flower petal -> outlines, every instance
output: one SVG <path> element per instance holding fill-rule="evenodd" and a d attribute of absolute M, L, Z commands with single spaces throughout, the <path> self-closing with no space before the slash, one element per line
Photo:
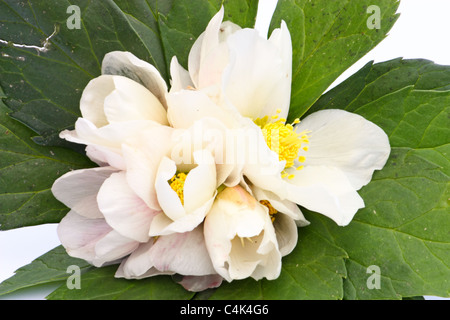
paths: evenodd
<path fill-rule="evenodd" d="M 243 29 L 230 36 L 227 41 L 230 52 L 230 61 L 223 74 L 223 90 L 226 100 L 237 108 L 243 116 L 254 119 L 276 115 L 278 109 L 282 110 L 279 117 L 286 118 L 289 106 L 291 88 L 292 58 L 285 60 L 289 55 L 289 44 L 290 37 L 287 28 L 283 27 L 283 31 L 277 32 L 272 41 L 262 38 L 255 29 Z"/>
<path fill-rule="evenodd" d="M 99 190 L 97 198 L 99 207 L 107 222 L 115 231 L 128 238 L 141 242 L 145 242 L 149 240 L 148 234 L 153 217 L 159 212 L 151 209 L 136 195 L 128 185 L 126 177 L 126 173 L 122 171 L 111 175 L 103 184 Z"/>
<path fill-rule="evenodd" d="M 341 110 L 322 110 L 314 113 L 304 119 L 296 127 L 296 131 L 311 130 L 309 149 L 307 152 L 302 152 L 306 159 L 304 166 L 334 166 L 340 169 L 346 175 L 354 189 L 358 190 L 365 185 L 371 180 L 374 170 L 379 170 L 383 168 L 390 154 L 390 146 L 388 137 L 383 130 L 371 122 L 356 114 Z"/>
<path fill-rule="evenodd" d="M 68 207 L 77 212 L 78 214 L 90 219 L 103 218 L 103 214 L 99 210 L 96 197 L 99 190 L 105 180 L 118 170 L 111 167 L 102 167 L 100 168 L 87 169 L 72 171 L 67 173 L 56 180 L 52 187 L 52 193 L 57 199 Z"/>
<path fill-rule="evenodd" d="M 129 257 L 123 265 L 123 273 L 126 278 L 138 277 L 146 273 L 149 269 L 154 268 L 163 273 L 176 273 L 184 275 L 197 276 L 207 275 L 215 273 L 212 264 L 205 246 L 202 229 L 203 228 L 199 227 L 190 232 L 173 234 L 171 235 L 158 237 L 157 241 L 151 240 L 147 244 L 143 244 L 134 252 Z"/>
<path fill-rule="evenodd" d="M 157 98 L 148 90 L 140 84 L 126 77 L 118 76 L 112 76 L 112 80 L 114 84 L 114 90 L 105 98 L 104 107 L 104 112 L 109 123 L 137 120 L 150 120 L 164 125 L 168 125 L 166 110 Z"/>
<path fill-rule="evenodd" d="M 188 67 L 191 78 L 196 87 L 196 88 L 200 88 L 200 80 L 199 78 L 203 63 L 207 56 L 218 47 L 219 43 L 219 39 L 218 35 L 220 31 L 220 27 L 223 19 L 224 13 L 224 8 L 222 7 L 219 11 L 210 21 L 206 29 L 197 39 L 191 49 L 189 54 L 188 61 Z"/>
<path fill-rule="evenodd" d="M 298 238 L 298 230 L 296 222 L 292 218 L 287 215 L 281 213 L 277 213 L 274 221 L 274 225 L 277 241 L 281 255 L 285 256 L 291 253 L 294 248 L 296 247 Z"/>
<path fill-rule="evenodd" d="M 106 54 L 102 63 L 102 74 L 115 75 L 124 76 L 141 84 L 149 90 L 162 104 L 166 108 L 165 94 L 168 92 L 167 85 L 156 68 L 152 65 L 138 58 L 129 52 L 114 51 Z"/>
<path fill-rule="evenodd" d="M 177 58 L 174 56 L 171 61 L 170 67 L 171 79 L 171 87 L 170 91 L 171 93 L 180 91 L 186 89 L 190 87 L 194 87 L 194 85 L 190 77 L 190 76 L 189 72 L 182 67 L 179 63 Z"/>
<path fill-rule="evenodd" d="M 265 200 L 270 202 L 270 203 L 277 211 L 285 214 L 291 218 L 295 220 L 298 226 L 306 226 L 310 224 L 306 219 L 296 203 L 285 199 L 282 199 L 278 196 L 272 192 L 262 189 L 252 185 L 251 187 L 250 187 L 256 199 L 259 201 Z"/>
<path fill-rule="evenodd" d="M 194 162 L 199 165 L 190 171 L 187 175 L 184 186 L 184 207 L 187 213 L 188 214 L 193 211 L 202 206 L 207 202 L 214 197 L 216 190 L 216 172 L 214 159 L 209 151 L 205 150 L 200 150 L 195 152 L 194 153 Z"/>
<path fill-rule="evenodd" d="M 343 172 L 334 167 L 318 166 L 309 166 L 299 171 L 295 171 L 294 179 L 290 179 L 286 182 L 289 186 L 286 191 L 285 198 L 294 202 L 308 209 L 325 215 L 334 220 L 338 225 L 343 226 L 348 224 L 359 209 L 364 207 L 364 202 L 355 189 L 350 183 Z"/>
<path fill-rule="evenodd" d="M 98 77 L 91 80 L 87 85 L 83 91 L 80 102 L 80 108 L 82 117 L 89 121 L 99 128 L 109 123 L 104 112 L 104 101 L 107 96 L 115 89 L 114 83 L 111 76 L 107 75 L 102 75 Z"/>
<path fill-rule="evenodd" d="M 134 251 L 139 246 L 139 242 L 136 241 L 123 236 L 117 232 L 113 230 L 100 239 L 95 245 L 95 258 L 93 262 L 94 266 L 99 267 L 104 265 L 107 263 L 115 262 L 125 257 Z"/>
<path fill-rule="evenodd" d="M 112 228 L 108 225 L 104 219 L 91 219 L 80 215 L 73 210 L 71 210 L 60 222 L 57 227 L 57 234 L 62 244 L 70 256 L 86 260 L 87 261 L 92 264 L 95 259 L 95 247 L 96 243 L 110 232 L 112 231 Z"/>
<path fill-rule="evenodd" d="M 216 274 L 200 276 L 184 276 L 179 283 L 181 285 L 187 290 L 193 292 L 199 292 L 203 291 L 207 289 L 216 288 L 221 285 L 223 279 L 220 275 Z"/>
<path fill-rule="evenodd" d="M 130 187 L 149 207 L 155 210 L 161 210 L 156 193 L 155 184 L 158 168 L 162 159 L 169 154 L 173 143 L 172 140 L 173 128 L 162 126 L 155 126 L 141 131 L 139 135 L 128 140 L 122 146 L 122 150 L 126 165 L 127 182 Z"/>
<path fill-rule="evenodd" d="M 177 170 L 176 165 L 174 161 L 166 157 L 164 157 L 161 162 L 158 171 L 155 183 L 157 197 L 160 205 L 163 211 L 167 217 L 174 221 L 183 217 L 186 215 L 186 212 L 177 193 L 172 189 L 168 182 L 175 174 Z"/>
<path fill-rule="evenodd" d="M 234 127 L 235 119 L 228 112 L 216 104 L 209 98 L 207 94 L 201 91 L 184 90 L 168 94 L 167 98 L 168 104 L 168 115 L 169 121 L 173 127 L 187 129 L 193 126 L 196 121 L 206 118 L 213 118 L 221 121 L 225 125 L 230 128 Z"/>

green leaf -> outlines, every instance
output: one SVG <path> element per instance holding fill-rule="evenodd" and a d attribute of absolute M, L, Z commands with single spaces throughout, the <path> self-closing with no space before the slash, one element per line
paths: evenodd
<path fill-rule="evenodd" d="M 0 295 L 8 294 L 18 290 L 38 286 L 45 284 L 58 283 L 65 281 L 71 274 L 67 272 L 68 266 L 75 266 L 79 267 L 81 272 L 84 272 L 92 267 L 82 260 L 69 257 L 62 246 L 59 246 L 36 259 L 29 264 L 17 270 L 13 276 L 0 284 Z"/>
<path fill-rule="evenodd" d="M 90 167 L 92 163 L 83 156 L 73 151 L 57 147 L 42 147 L 35 144 L 32 140 L 34 133 L 30 130 L 6 115 L 9 111 L 0 99 L 0 225 L 0 230 L 3 230 L 46 223 L 59 222 L 68 211 L 66 207 L 55 199 L 50 189 L 54 181 L 63 174 L 74 169 Z M 0 98 L 2 93 L 0 88 Z"/>
<path fill-rule="evenodd" d="M 186 300 L 191 298 L 194 294 L 185 290 L 182 286 L 178 284 L 169 276 L 159 276 L 138 280 L 130 280 L 113 278 L 117 269 L 118 265 L 114 265 L 106 267 L 97 268 L 82 275 L 81 280 L 81 288 L 76 290 L 67 288 L 67 286 L 63 285 L 46 297 L 51 300 Z"/>
<path fill-rule="evenodd" d="M 14 43 L 40 46 L 42 42 L 59 26 L 59 32 L 50 40 L 51 44 L 47 52 L 11 46 L 0 46 L 0 84 L 6 96 L 5 103 L 12 111 L 11 116 L 29 127 L 41 136 L 34 140 L 43 145 L 60 145 L 61 141 L 57 137 L 61 130 L 72 127 L 80 114 L 79 105 L 81 94 L 88 81 L 100 74 L 102 60 L 105 54 L 113 50 L 130 51 L 138 57 L 155 65 L 167 81 L 168 73 L 157 21 L 158 17 L 156 10 L 157 1 L 138 0 L 131 3 L 127 1 L 76 1 L 75 5 L 79 6 L 81 13 L 81 29 L 68 29 L 67 20 L 70 16 L 67 12 L 70 3 L 55 0 L 19 2 L 10 0 L 1 0 L 0 5 L 0 39 Z M 162 12 L 167 12 L 170 3 L 165 3 L 161 6 Z"/>
<path fill-rule="evenodd" d="M 386 36 L 399 16 L 395 14 L 399 4 L 398 0 L 362 0 L 354 1 L 344 0 L 340 1 L 318 0 L 279 0 L 271 25 L 271 29 L 279 27 L 282 19 L 286 22 L 290 31 L 293 45 L 293 79 L 289 120 L 301 117 L 333 82 L 347 69 L 377 45 Z M 373 12 L 367 9 L 371 6 L 377 6 L 380 10 L 380 29 L 369 29 L 368 23 L 373 17 Z"/>
<path fill-rule="evenodd" d="M 450 295 L 450 217 L 449 213 L 450 183 L 450 130 L 448 123 L 450 108 L 450 67 L 437 65 L 425 60 L 405 60 L 398 59 L 374 65 L 370 63 L 352 77 L 323 96 L 309 112 L 330 108 L 344 109 L 361 115 L 383 128 L 389 137 L 392 149 L 391 155 L 384 169 L 375 173 L 372 182 L 359 192 L 365 201 L 366 207 L 358 212 L 349 227 L 339 228 L 330 222 L 328 227 L 336 245 L 344 249 L 349 255 L 346 265 L 348 276 L 344 284 L 346 299 L 396 298 L 427 295 L 434 295 L 446 297 Z M 366 269 L 372 265 L 379 266 L 381 274 L 381 288 L 369 290 L 366 283 L 369 276 Z"/>
<path fill-rule="evenodd" d="M 331 241 L 332 237 L 321 220 L 313 216 L 310 220 L 310 226 L 299 229 L 299 239 L 295 250 L 287 256 L 283 258 L 281 275 L 278 279 L 269 281 L 264 279 L 259 281 L 249 279 L 224 283 L 211 295 L 210 299 L 267 299 L 271 300 L 318 299 L 343 299 L 343 279 L 346 275 L 344 259 L 348 256 L 345 251 L 337 246 Z"/>

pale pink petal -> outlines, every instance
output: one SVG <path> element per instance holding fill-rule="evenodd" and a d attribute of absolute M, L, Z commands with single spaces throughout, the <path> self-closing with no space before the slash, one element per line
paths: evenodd
<path fill-rule="evenodd" d="M 97 242 L 113 230 L 106 222 L 104 219 L 90 219 L 76 213 L 75 211 L 71 210 L 61 221 L 58 225 L 57 232 L 59 238 L 63 246 L 70 256 L 86 260 L 91 264 L 95 259 L 95 246 Z"/>
<path fill-rule="evenodd" d="M 94 266 L 100 267 L 107 263 L 114 262 L 125 257 L 134 251 L 139 246 L 139 242 L 136 241 L 123 236 L 115 231 L 113 230 L 110 232 L 100 239 L 99 239 L 95 245 L 95 257 L 93 261 Z"/>
<path fill-rule="evenodd" d="M 221 276 L 217 274 L 211 274 L 213 275 L 197 276 L 184 276 L 180 282 L 177 282 L 181 285 L 187 290 L 193 292 L 199 292 L 203 291 L 207 289 L 216 288 L 220 286 L 223 280 Z"/>
<path fill-rule="evenodd" d="M 52 186 L 52 192 L 56 199 L 57 199 L 73 210 L 77 212 L 78 214 L 90 219 L 103 218 L 103 214 L 99 210 L 96 197 L 100 188 L 106 179 L 110 177 L 111 174 L 118 171 L 110 167 L 100 167 L 102 168 L 83 169 L 69 172 L 57 179 Z"/>

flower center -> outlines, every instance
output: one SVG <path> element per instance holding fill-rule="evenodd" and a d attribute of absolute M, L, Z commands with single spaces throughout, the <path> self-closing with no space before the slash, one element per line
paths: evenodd
<path fill-rule="evenodd" d="M 308 146 L 304 146 L 305 144 L 309 144 L 309 137 L 308 135 L 309 131 L 304 131 L 298 134 L 295 130 L 294 125 L 300 123 L 300 119 L 295 119 L 292 124 L 286 124 L 286 119 L 282 118 L 274 122 L 270 121 L 268 116 L 261 119 L 259 118 L 254 121 L 261 129 L 265 140 L 269 148 L 278 154 L 280 161 L 286 161 L 285 169 L 295 166 L 295 159 L 302 163 L 306 160 L 304 156 L 299 156 L 298 154 L 301 148 L 305 151 L 308 151 Z M 282 176 L 283 178 L 288 176 L 291 180 L 294 175 L 289 175 L 283 170 Z M 298 166 L 296 170 L 301 170 L 304 166 Z M 279 115 L 274 115 L 272 119 L 277 119 Z M 280 108 L 277 113 L 281 112 Z"/>
<path fill-rule="evenodd" d="M 180 199 L 182 204 L 184 205 L 184 194 L 183 189 L 184 191 L 184 186 L 187 175 L 184 173 L 180 173 L 176 174 L 168 181 L 170 186 L 177 194 Z"/>
<path fill-rule="evenodd" d="M 275 216 L 278 212 L 271 204 L 268 200 L 261 200 L 260 203 L 268 208 L 269 212 L 269 215 L 273 224 L 274 220 L 275 222 Z"/>

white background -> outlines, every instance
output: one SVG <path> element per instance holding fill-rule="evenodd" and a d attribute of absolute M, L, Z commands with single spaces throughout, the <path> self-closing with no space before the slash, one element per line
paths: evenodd
<path fill-rule="evenodd" d="M 332 86 L 334 86 L 353 74 L 370 61 L 380 62 L 399 57 L 410 58 L 422 58 L 431 60 L 439 64 L 450 65 L 450 0 L 402 0 L 399 9 L 400 17 L 386 39 L 373 50 L 341 76 Z M 6 231 L 0 231 L 0 282 L 12 276 L 15 270 L 29 263 L 34 259 L 60 244 L 56 232 L 56 225 L 52 224 Z M 54 286 L 50 285 L 45 287 L 26 291 L 2 297 L 0 299 L 42 299 L 53 290 Z M 260 0 L 260 8 L 257 26 L 260 30 L 266 30 L 267 22 L 270 17 L 275 6 L 277 0 Z"/>

